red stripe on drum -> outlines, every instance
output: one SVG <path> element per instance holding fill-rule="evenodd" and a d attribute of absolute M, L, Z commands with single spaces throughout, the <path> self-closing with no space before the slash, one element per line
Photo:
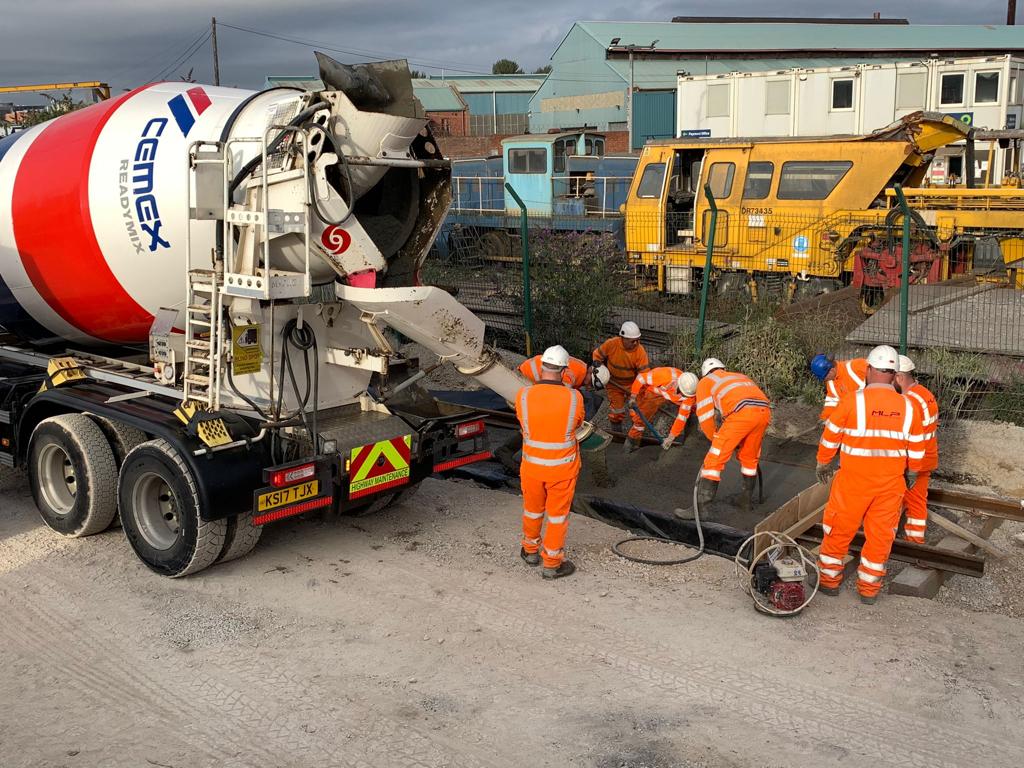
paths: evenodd
<path fill-rule="evenodd" d="M 17 172 L 12 197 L 12 217 L 15 240 L 26 272 L 41 297 L 67 322 L 91 336 L 113 342 L 137 342 L 147 340 L 153 316 L 136 303 L 115 278 L 99 246 L 93 226 L 89 202 L 89 171 L 94 149 L 104 126 L 121 104 L 149 86 L 143 86 L 117 98 L 99 103 L 61 117 L 45 128 L 28 149 Z"/>

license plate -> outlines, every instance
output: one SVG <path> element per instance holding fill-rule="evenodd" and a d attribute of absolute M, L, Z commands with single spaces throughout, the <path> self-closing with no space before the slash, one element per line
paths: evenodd
<path fill-rule="evenodd" d="M 318 479 L 297 485 L 261 494 L 257 498 L 257 512 L 264 512 L 293 504 L 318 495 L 320 484 Z"/>

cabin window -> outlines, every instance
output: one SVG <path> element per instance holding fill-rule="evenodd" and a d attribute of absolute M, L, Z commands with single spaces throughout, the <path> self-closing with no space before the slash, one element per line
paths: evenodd
<path fill-rule="evenodd" d="M 566 158 L 568 153 L 568 140 L 564 139 L 555 142 L 553 146 L 553 173 L 564 173 L 566 169 Z"/>
<path fill-rule="evenodd" d="M 833 111 L 840 110 L 853 110 L 853 79 L 832 79 L 832 85 L 831 108 Z"/>
<path fill-rule="evenodd" d="M 896 108 L 916 110 L 923 109 L 926 101 L 927 73 L 922 71 L 905 71 L 897 73 L 896 84 Z"/>
<path fill-rule="evenodd" d="M 637 188 L 636 196 L 639 198 L 660 198 L 663 186 L 666 166 L 665 163 L 649 163 L 645 167 Z"/>
<path fill-rule="evenodd" d="M 778 199 L 801 200 L 823 200 L 828 197 L 853 165 L 851 161 L 791 161 L 783 163 L 777 194 Z"/>
<path fill-rule="evenodd" d="M 743 192 L 743 200 L 753 200 L 764 199 L 769 195 L 774 169 L 774 164 L 770 162 L 749 162 Z"/>
<path fill-rule="evenodd" d="M 975 76 L 975 82 L 974 103 L 996 103 L 999 99 L 999 72 L 978 72 Z"/>
<path fill-rule="evenodd" d="M 547 149 L 539 148 L 537 149 L 509 149 L 509 172 L 513 174 L 543 174 L 547 172 Z"/>
<path fill-rule="evenodd" d="M 735 170 L 735 164 L 731 162 L 725 163 L 720 162 L 711 164 L 708 176 L 708 183 L 710 186 L 712 195 L 718 200 L 724 199 L 730 197 Z"/>
<path fill-rule="evenodd" d="M 773 81 L 767 81 L 765 91 L 766 98 L 765 115 L 786 115 L 790 114 L 790 82 L 787 80 L 777 80 Z"/>
<path fill-rule="evenodd" d="M 940 104 L 945 105 L 960 105 L 964 103 L 964 81 L 965 77 L 963 73 L 951 73 L 941 75 L 940 94 Z"/>
<path fill-rule="evenodd" d="M 706 91 L 706 117 L 710 118 L 721 117 L 729 117 L 730 113 L 730 85 L 727 83 L 708 85 Z"/>

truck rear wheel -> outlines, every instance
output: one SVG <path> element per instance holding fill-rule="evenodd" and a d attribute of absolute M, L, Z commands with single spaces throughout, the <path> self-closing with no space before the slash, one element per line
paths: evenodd
<path fill-rule="evenodd" d="M 118 483 L 118 494 L 122 527 L 130 545 L 140 559 L 154 572 L 171 577 L 181 577 L 201 571 L 214 563 L 224 547 L 227 525 L 225 520 L 205 521 L 200 518 L 200 500 L 196 480 L 176 449 L 167 440 L 157 439 L 139 445 L 129 452 L 122 466 Z"/>
<path fill-rule="evenodd" d="M 225 540 L 221 553 L 216 562 L 220 563 L 230 561 L 248 554 L 255 547 L 261 536 L 264 527 L 254 525 L 252 521 L 252 513 L 248 512 L 228 519 Z"/>
<path fill-rule="evenodd" d="M 145 433 L 135 427 L 105 417 L 95 416 L 90 416 L 98 425 L 111 445 L 118 468 L 122 465 L 127 454 L 134 448 L 147 440 Z"/>
<path fill-rule="evenodd" d="M 109 527 L 116 513 L 116 497 L 117 473 L 115 459 L 108 441 L 96 423 L 83 414 L 63 414 L 40 421 L 32 433 L 29 446 L 29 467 L 30 485 L 36 505 L 45 523 L 52 529 L 66 536 L 81 537 L 98 533 Z"/>

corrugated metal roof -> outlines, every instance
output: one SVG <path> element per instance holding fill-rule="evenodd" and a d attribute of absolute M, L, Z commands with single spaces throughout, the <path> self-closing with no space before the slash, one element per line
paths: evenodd
<path fill-rule="evenodd" d="M 442 79 L 438 78 L 419 78 L 414 80 L 414 87 L 442 87 L 453 86 L 459 91 L 464 93 L 485 92 L 536 92 L 544 81 L 544 77 L 512 76 L 481 76 L 477 77 L 454 77 Z"/>
<path fill-rule="evenodd" d="M 1024 34 L 1020 27 L 985 25 L 786 24 L 739 23 L 733 24 L 652 22 L 583 21 L 576 24 L 607 49 L 614 38 L 619 38 L 619 47 L 630 44 L 647 45 L 657 39 L 656 49 L 662 51 L 715 52 L 798 51 L 890 51 L 897 52 L 982 51 L 1005 52 L 1024 50 Z"/>
<path fill-rule="evenodd" d="M 325 88 L 321 79 L 306 75 L 294 76 L 291 75 L 287 76 L 266 76 L 265 87 L 290 86 L 312 91 L 318 91 Z"/>
<path fill-rule="evenodd" d="M 413 93 L 420 101 L 426 111 L 461 111 L 467 109 L 467 105 L 452 86 L 448 85 L 444 87 L 424 86 L 419 85 L 420 80 L 414 80 Z"/>

